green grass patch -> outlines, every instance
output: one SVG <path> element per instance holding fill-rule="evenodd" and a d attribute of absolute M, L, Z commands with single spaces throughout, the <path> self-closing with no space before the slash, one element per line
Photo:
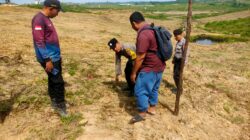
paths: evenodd
<path fill-rule="evenodd" d="M 81 114 L 77 113 L 73 114 L 68 115 L 70 116 L 65 117 L 61 117 L 61 121 L 63 125 L 62 130 L 62 131 L 64 134 L 66 139 L 73 140 L 75 140 L 83 131 L 82 124 L 81 126 L 80 122 L 83 118 Z"/>
<path fill-rule="evenodd" d="M 1 101 L 0 104 L 0 113 L 2 113 L 7 112 L 11 110 L 12 106 L 11 102 L 7 101 Z"/>
<path fill-rule="evenodd" d="M 23 95 L 19 97 L 15 100 L 15 102 L 18 106 L 18 108 L 22 108 L 22 106 L 30 107 L 28 106 L 32 105 L 35 108 L 42 108 L 40 107 L 45 106 L 49 104 L 50 104 L 50 100 L 48 96 L 46 95 L 38 95 L 40 96 L 36 95 L 32 94 L 33 95 Z"/>
<path fill-rule="evenodd" d="M 84 68 L 80 71 L 82 76 L 83 76 L 89 79 L 90 80 L 98 78 L 100 78 L 100 75 L 98 75 L 96 69 L 97 71 L 98 66 L 99 68 L 100 66 L 93 65 L 91 64 L 89 65 L 85 68 Z"/>
<path fill-rule="evenodd" d="M 169 17 L 165 14 L 146 14 L 145 17 L 148 18 L 160 20 L 167 20 L 168 18 Z"/>
<path fill-rule="evenodd" d="M 214 90 L 217 90 L 217 88 L 215 84 L 213 83 L 207 83 L 204 85 L 208 88 L 210 88 Z"/>
<path fill-rule="evenodd" d="M 198 19 L 210 17 L 217 16 L 222 14 L 226 14 L 224 13 L 203 13 L 199 14 L 196 14 L 191 17 L 194 19 Z"/>
<path fill-rule="evenodd" d="M 37 85 L 46 85 L 48 83 L 48 79 L 47 78 L 43 78 L 41 79 L 40 79 L 36 81 L 35 81 Z"/>
<path fill-rule="evenodd" d="M 69 116 L 65 117 L 61 117 L 61 121 L 64 125 L 68 125 L 72 123 L 78 122 L 82 119 L 83 119 L 82 115 L 80 114 L 70 114 Z"/>
<path fill-rule="evenodd" d="M 233 100 L 236 100 L 237 98 L 235 92 L 233 91 L 232 90 L 230 87 L 221 83 L 207 83 L 204 85 L 208 88 L 210 88 L 219 92 L 225 93 L 225 95 L 229 98 Z M 224 110 L 227 111 L 227 109 Z"/>
<path fill-rule="evenodd" d="M 84 132 L 84 128 L 82 127 L 87 123 L 81 123 L 81 121 L 85 119 L 84 118 L 81 113 L 73 113 L 66 117 L 61 117 L 59 122 L 57 124 L 49 125 L 50 122 L 43 122 L 46 124 L 39 127 L 35 127 L 29 131 L 30 136 L 25 139 L 31 140 L 35 137 L 39 139 L 46 140 L 53 140 L 57 139 L 68 140 L 74 140 L 78 137 Z"/>
<path fill-rule="evenodd" d="M 30 8 L 41 9 L 43 8 L 43 5 L 37 4 L 29 4 L 27 5 L 23 5 L 28 7 Z"/>
<path fill-rule="evenodd" d="M 198 40 L 207 39 L 211 40 L 215 42 L 221 43 L 222 42 L 245 42 L 249 40 L 248 38 L 244 37 L 229 36 L 225 35 L 212 35 L 203 34 L 199 35 L 191 36 L 191 40 L 192 42 L 196 42 Z"/>
<path fill-rule="evenodd" d="M 250 17 L 246 18 L 241 18 L 236 20 L 222 21 L 208 22 L 210 23 L 205 24 L 204 29 L 211 32 L 217 32 L 227 34 L 238 34 L 242 36 L 240 37 L 250 37 Z"/>
<path fill-rule="evenodd" d="M 187 11 L 187 2 L 183 3 L 184 2 L 178 3 L 180 2 L 133 2 L 135 3 L 131 3 L 131 5 L 121 5 L 118 3 L 98 3 L 78 4 L 62 4 L 62 6 L 65 12 L 88 12 L 91 10 L 128 10 L 148 12 L 162 11 Z M 247 9 L 250 7 L 249 4 L 238 4 L 236 5 L 231 2 L 226 2 L 222 3 L 216 2 L 211 3 L 201 2 L 194 2 L 193 5 L 193 10 L 196 11 L 201 11 L 201 10 L 226 12 L 231 11 L 237 11 Z M 23 5 L 32 8 L 42 9 L 42 5 L 38 5 L 32 4 L 30 5 Z"/>
<path fill-rule="evenodd" d="M 81 126 L 80 122 L 83 118 L 81 114 L 75 113 L 76 114 L 71 114 L 67 117 L 61 117 L 61 120 L 62 124 L 57 127 L 53 128 L 50 128 L 50 131 L 47 131 L 47 133 L 43 133 L 45 132 L 41 130 L 35 130 L 34 133 L 39 136 L 39 139 L 56 139 L 61 138 L 59 139 L 75 140 L 83 131 L 82 124 Z M 40 132 L 40 136 L 39 134 Z"/>
<path fill-rule="evenodd" d="M 89 91 L 89 89 L 86 89 L 84 85 L 84 89 L 80 89 L 80 90 L 74 92 L 70 91 L 67 91 L 66 95 L 66 99 L 67 98 L 69 103 L 74 106 L 74 105 L 79 106 L 84 104 L 85 105 L 89 105 L 93 104 L 95 99 L 95 95 L 94 94 L 90 94 Z M 90 86 L 93 87 L 93 86 L 94 85 Z"/>
<path fill-rule="evenodd" d="M 86 7 L 85 5 L 75 4 L 70 5 L 66 4 L 62 4 L 63 10 L 66 12 L 70 12 L 85 13 L 89 13 L 89 12 Z"/>
<path fill-rule="evenodd" d="M 223 104 L 223 108 L 227 113 L 231 113 L 232 111 L 232 107 L 233 109 L 232 104 L 232 103 L 227 102 Z"/>
<path fill-rule="evenodd" d="M 83 101 L 85 105 L 89 105 L 93 104 L 93 101 L 87 98 L 84 98 Z"/>
<path fill-rule="evenodd" d="M 82 4 L 62 4 L 62 5 L 64 12 L 69 12 L 84 13 L 89 13 L 89 11 L 87 9 L 86 5 Z M 31 8 L 39 9 L 42 9 L 43 6 L 38 4 L 27 4 L 29 5 L 24 5 Z"/>
<path fill-rule="evenodd" d="M 75 60 L 70 60 L 70 62 L 66 64 L 66 68 L 68 69 L 68 73 L 72 76 L 74 76 L 76 73 L 77 72 L 79 63 Z"/>
<path fill-rule="evenodd" d="M 241 116 L 234 116 L 236 117 L 232 117 L 230 120 L 232 123 L 237 124 L 241 124 L 245 122 L 243 117 Z"/>

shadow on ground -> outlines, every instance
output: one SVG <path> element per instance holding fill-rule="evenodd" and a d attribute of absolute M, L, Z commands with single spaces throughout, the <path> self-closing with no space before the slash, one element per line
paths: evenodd
<path fill-rule="evenodd" d="M 127 83 L 125 82 L 119 81 L 121 82 L 112 81 L 108 81 L 110 82 L 103 82 L 104 85 L 108 86 L 108 88 L 110 88 L 113 92 L 117 93 L 119 100 L 119 106 L 120 108 L 124 108 L 124 109 L 128 114 L 132 116 L 136 114 L 136 106 L 135 99 L 136 98 L 127 96 L 129 95 L 129 91 L 124 91 L 123 88 L 124 90 L 127 86 Z"/>
<path fill-rule="evenodd" d="M 174 94 L 178 93 L 177 92 L 175 85 L 164 79 L 163 78 L 162 82 L 165 88 L 167 88 Z M 165 102 L 159 101 L 160 104 L 167 109 L 173 114 L 174 114 L 174 110 L 172 109 L 171 108 L 168 104 L 169 103 L 167 103 L 164 101 Z"/>
<path fill-rule="evenodd" d="M 0 123 L 4 123 L 5 120 L 8 115 L 9 115 L 13 108 L 13 103 L 14 105 L 15 101 L 21 94 L 22 93 L 26 90 L 27 87 L 25 86 L 23 87 L 18 91 L 16 93 L 12 93 L 10 98 L 5 100 L 0 101 Z"/>

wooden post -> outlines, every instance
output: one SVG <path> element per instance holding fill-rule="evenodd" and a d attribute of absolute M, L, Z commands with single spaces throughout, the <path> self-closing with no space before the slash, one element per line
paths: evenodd
<path fill-rule="evenodd" d="M 176 100 L 175 105 L 174 115 L 176 115 L 176 117 L 179 113 L 180 95 L 181 96 L 183 92 L 183 72 L 185 64 L 185 60 L 187 53 L 189 42 L 190 41 L 191 27 L 192 10 L 192 0 L 188 0 L 188 9 L 187 20 L 186 37 L 186 41 L 184 49 L 184 53 L 183 58 L 181 64 L 180 74 L 180 78 L 177 88 Z"/>

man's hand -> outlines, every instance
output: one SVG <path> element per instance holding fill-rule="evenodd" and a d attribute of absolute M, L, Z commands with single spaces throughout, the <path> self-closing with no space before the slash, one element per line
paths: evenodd
<path fill-rule="evenodd" d="M 116 75 L 115 81 L 118 82 L 119 82 L 119 75 Z"/>
<path fill-rule="evenodd" d="M 136 82 L 136 74 L 132 73 L 130 77 L 131 78 L 131 82 L 134 83 Z"/>
<path fill-rule="evenodd" d="M 47 72 L 51 72 L 53 68 L 53 64 L 52 61 L 48 61 L 47 63 L 46 61 L 46 66 L 45 71 Z"/>
<path fill-rule="evenodd" d="M 172 64 L 176 63 L 175 62 L 174 58 L 172 61 Z"/>
<path fill-rule="evenodd" d="M 144 61 L 144 59 L 146 55 L 146 53 L 138 53 L 136 54 L 137 56 L 135 60 L 135 64 L 134 64 L 131 76 L 130 75 L 131 82 L 136 83 L 136 77 L 137 73 L 141 66 L 143 61 Z"/>

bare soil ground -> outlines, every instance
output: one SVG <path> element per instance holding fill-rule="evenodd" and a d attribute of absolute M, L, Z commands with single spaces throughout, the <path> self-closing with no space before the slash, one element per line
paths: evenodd
<path fill-rule="evenodd" d="M 66 90 L 66 96 L 71 116 L 69 119 L 61 119 L 50 109 L 50 102 L 47 94 L 46 75 L 35 59 L 31 33 L 31 19 L 38 10 L 21 7 L 0 7 L 0 106 L 1 110 L 0 139 L 4 140 L 31 139 L 49 139 L 110 140 L 159 140 L 163 139 L 178 140 L 200 139 L 205 140 L 250 140 L 250 123 L 249 118 L 250 102 L 250 49 L 249 42 L 225 43 L 216 44 L 211 46 L 200 46 L 194 43 L 190 44 L 191 52 L 188 65 L 185 69 L 184 92 L 181 99 L 180 112 L 179 116 L 175 116 L 171 113 L 174 107 L 175 97 L 171 90 L 174 86 L 172 76 L 172 64 L 168 61 L 160 91 L 159 102 L 156 116 L 148 116 L 145 122 L 129 125 L 128 121 L 136 112 L 135 99 L 127 96 L 121 89 L 126 86 L 124 77 L 120 83 L 114 83 L 114 53 L 109 50 L 106 44 L 110 38 L 115 37 L 124 42 L 135 42 L 136 33 L 131 29 L 128 19 L 131 11 L 94 11 L 90 13 L 63 13 L 53 21 L 58 31 L 61 43 L 63 62 L 63 72 L 64 78 L 67 83 Z M 176 19 L 161 21 L 148 19 L 158 25 L 163 25 L 172 30 L 181 26 L 183 21 Z M 199 30 L 194 29 L 194 33 L 199 34 Z M 249 13 L 245 11 L 238 15 Z"/>

